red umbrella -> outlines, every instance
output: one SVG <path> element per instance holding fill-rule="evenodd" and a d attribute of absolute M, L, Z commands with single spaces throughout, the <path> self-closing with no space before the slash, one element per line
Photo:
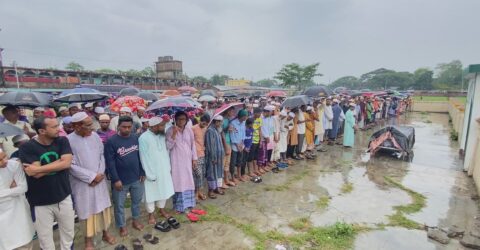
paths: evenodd
<path fill-rule="evenodd" d="M 127 107 L 131 108 L 133 112 L 137 112 L 137 107 L 140 106 L 146 107 L 146 104 L 144 99 L 140 97 L 136 96 L 123 96 L 125 97 L 120 97 L 113 102 L 110 108 L 113 111 L 117 112 L 123 107 Z"/>
<path fill-rule="evenodd" d="M 175 90 L 166 90 L 166 91 L 162 93 L 162 95 L 169 96 L 177 96 L 182 94 L 179 91 Z"/>
<path fill-rule="evenodd" d="M 234 107 L 235 109 L 235 113 L 238 113 L 239 110 L 243 109 L 243 106 L 244 104 L 240 102 L 235 102 L 237 103 L 231 103 L 222 105 L 221 107 L 216 109 L 214 115 L 214 116 L 218 115 L 222 115 L 223 116 L 226 110 L 231 109 L 229 108 Z M 213 118 L 212 116 L 209 124 L 210 124 Z"/>
<path fill-rule="evenodd" d="M 268 93 L 267 94 L 268 97 L 287 97 L 287 93 L 284 91 L 277 90 L 273 90 Z"/>
<path fill-rule="evenodd" d="M 189 86 L 181 86 L 183 87 L 179 87 L 178 90 L 178 91 L 185 92 L 190 92 L 192 93 L 197 92 L 197 89 L 193 87 Z"/>

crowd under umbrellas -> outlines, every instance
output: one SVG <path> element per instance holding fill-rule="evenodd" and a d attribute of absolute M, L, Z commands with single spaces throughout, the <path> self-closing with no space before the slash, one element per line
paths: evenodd
<path fill-rule="evenodd" d="M 118 241 L 112 233 L 113 222 L 121 237 L 128 236 L 129 229 L 142 231 L 146 222 L 163 233 L 180 228 L 179 216 L 185 216 L 191 223 L 199 220 L 207 213 L 197 205 L 207 199 L 217 199 L 238 185 L 254 185 L 261 182 L 264 175 L 284 171 L 295 166 L 295 161 L 314 159 L 323 152 L 334 149 L 334 145 L 354 147 L 354 137 L 358 130 L 369 129 L 380 120 L 388 120 L 394 125 L 397 116 L 410 108 L 411 104 L 409 97 L 380 92 L 361 95 L 335 94 L 321 86 L 316 86 L 299 95 L 289 97 L 285 91 L 274 90 L 260 97 L 242 96 L 233 92 L 220 94 L 212 90 L 204 90 L 191 97 L 198 90 L 186 86 L 165 92 L 161 96 L 131 88 L 125 89 L 116 97 L 89 88 L 77 88 L 65 91 L 56 96 L 32 92 L 10 92 L 0 96 L 3 118 L 0 128 L 1 145 L 0 162 L 1 188 L 9 191 L 0 200 L 11 202 L 15 210 L 1 211 L 0 222 L 4 225 L 15 225 L 15 230 L 1 229 L 0 249 L 31 248 L 34 234 L 42 249 L 54 249 L 52 233 L 54 223 L 60 228 L 60 248 L 67 249 L 73 245 L 75 217 L 81 222 L 86 249 L 95 249 L 94 237 L 98 235 L 108 244 L 116 245 Z M 124 209 L 127 196 L 131 201 L 132 224 L 127 226 Z M 159 237 L 147 234 L 143 239 L 153 245 L 159 243 Z M 135 239 L 132 243 L 134 249 L 142 249 L 143 240 Z M 143 206 L 149 216 L 144 220 L 140 214 Z M 172 200 L 172 207 L 166 208 L 167 200 Z M 127 246 L 117 245 L 121 250 Z"/>

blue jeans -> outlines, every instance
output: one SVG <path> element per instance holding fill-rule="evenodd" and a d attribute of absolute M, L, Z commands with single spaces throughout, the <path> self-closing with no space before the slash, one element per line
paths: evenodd
<path fill-rule="evenodd" d="M 132 218 L 136 220 L 140 217 L 141 210 L 140 207 L 144 194 L 144 185 L 138 180 L 136 182 L 124 185 L 121 191 L 117 191 L 114 187 L 112 182 L 112 195 L 114 206 L 114 215 L 117 228 L 118 227 L 125 227 L 126 222 L 124 214 L 124 206 L 126 197 L 128 192 L 130 192 L 131 202 L 131 206 Z"/>

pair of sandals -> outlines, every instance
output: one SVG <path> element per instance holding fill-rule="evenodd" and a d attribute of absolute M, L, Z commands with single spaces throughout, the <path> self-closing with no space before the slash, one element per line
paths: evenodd
<path fill-rule="evenodd" d="M 250 180 L 255 183 L 261 183 L 262 182 L 262 178 L 259 176 L 255 176 L 250 179 Z"/>
<path fill-rule="evenodd" d="M 155 224 L 154 228 L 162 232 L 167 232 L 171 231 L 172 227 L 173 229 L 177 229 L 180 227 L 180 223 L 173 217 L 169 217 L 167 220 L 162 221 Z"/>

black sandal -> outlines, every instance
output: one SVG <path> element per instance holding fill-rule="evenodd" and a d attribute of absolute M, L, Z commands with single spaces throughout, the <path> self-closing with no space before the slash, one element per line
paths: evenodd
<path fill-rule="evenodd" d="M 180 227 L 180 223 L 173 217 L 171 217 L 167 219 L 167 221 L 170 225 L 172 228 L 177 229 Z"/>
<path fill-rule="evenodd" d="M 272 172 L 275 173 L 279 173 L 280 171 L 278 167 L 276 167 L 272 169 Z"/>
<path fill-rule="evenodd" d="M 159 238 L 150 234 L 145 234 L 143 237 L 145 240 L 151 244 L 155 245 L 159 243 Z"/>
<path fill-rule="evenodd" d="M 251 180 L 252 182 L 257 183 L 261 183 L 262 182 L 262 178 L 258 176 L 254 177 L 252 177 Z"/>
<path fill-rule="evenodd" d="M 119 245 L 118 245 L 113 249 L 116 250 L 128 250 L 128 249 L 125 245 L 121 244 Z"/>
<path fill-rule="evenodd" d="M 142 242 L 138 239 L 134 239 L 132 240 L 133 248 L 135 250 L 142 250 L 144 249 L 143 246 Z"/>
<path fill-rule="evenodd" d="M 159 222 L 155 224 L 154 228 L 163 232 L 168 232 L 172 229 L 171 228 L 170 224 L 165 221 L 160 221 L 162 222 Z"/>

